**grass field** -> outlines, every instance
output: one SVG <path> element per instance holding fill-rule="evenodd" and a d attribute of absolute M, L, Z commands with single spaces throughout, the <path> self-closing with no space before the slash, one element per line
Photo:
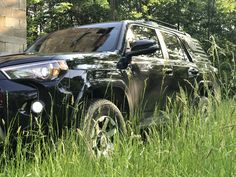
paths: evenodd
<path fill-rule="evenodd" d="M 116 144 L 113 156 L 108 158 L 95 158 L 88 153 L 85 143 L 81 137 L 77 135 L 77 132 L 70 132 L 69 135 L 56 141 L 44 142 L 39 134 L 33 143 L 29 145 L 21 146 L 21 139 L 19 139 L 17 151 L 12 155 L 7 154 L 7 149 L 2 152 L 1 157 L 1 171 L 0 176 L 12 176 L 27 177 L 48 176 L 62 177 L 66 176 L 70 177 L 79 176 L 83 177 L 100 176 L 142 177 L 165 176 L 169 177 L 176 176 L 210 176 L 214 177 L 219 176 L 236 176 L 236 100 L 232 99 L 227 99 L 216 105 L 210 106 L 207 111 L 207 115 L 196 111 L 194 112 L 186 108 L 182 117 L 181 121 L 178 120 L 176 114 L 170 113 L 167 119 L 167 124 L 157 127 L 152 128 L 146 142 L 143 142 L 139 136 L 132 133 Z"/>

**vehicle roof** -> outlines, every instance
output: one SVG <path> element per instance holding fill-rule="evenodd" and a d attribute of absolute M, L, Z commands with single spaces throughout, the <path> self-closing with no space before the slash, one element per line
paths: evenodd
<path fill-rule="evenodd" d="M 139 24 L 149 26 L 154 28 L 158 28 L 158 29 L 175 33 L 179 35 L 183 35 L 190 36 L 188 33 L 169 27 L 165 26 L 153 21 L 137 20 L 124 20 L 122 21 L 118 21 L 106 22 L 90 24 L 86 25 L 78 26 L 79 28 L 83 28 L 100 27 L 119 27 L 123 25 L 132 24 Z"/>
<path fill-rule="evenodd" d="M 98 23 L 83 25 L 77 27 L 79 28 L 86 28 L 101 27 L 119 27 L 124 24 L 124 21 L 120 21 L 118 22 L 108 22 Z"/>

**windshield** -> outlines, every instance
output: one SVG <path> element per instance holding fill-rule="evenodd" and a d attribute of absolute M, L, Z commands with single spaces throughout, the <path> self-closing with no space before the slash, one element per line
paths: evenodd
<path fill-rule="evenodd" d="M 111 51 L 115 51 L 117 47 L 118 36 L 119 32 L 119 28 L 115 27 L 109 27 L 107 28 L 73 28 L 57 31 L 39 39 L 36 43 L 31 46 L 26 52 L 33 53 L 58 53 L 77 52 L 81 53 L 98 52 Z"/>

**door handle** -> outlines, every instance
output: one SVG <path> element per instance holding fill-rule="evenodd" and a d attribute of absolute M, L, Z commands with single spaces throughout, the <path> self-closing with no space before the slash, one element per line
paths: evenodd
<path fill-rule="evenodd" d="M 198 76 L 199 72 L 199 70 L 195 68 L 190 67 L 188 70 L 188 73 L 189 77 L 193 77 Z"/>
<path fill-rule="evenodd" d="M 172 77 L 173 73 L 173 68 L 163 68 L 163 70 L 162 70 L 164 74 L 171 75 Z"/>

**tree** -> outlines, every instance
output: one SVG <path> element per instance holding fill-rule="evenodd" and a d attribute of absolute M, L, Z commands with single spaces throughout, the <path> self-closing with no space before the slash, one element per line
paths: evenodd
<path fill-rule="evenodd" d="M 135 19 L 152 19 L 164 21 L 173 24 L 186 31 L 203 42 L 204 42 L 206 47 L 210 47 L 207 43 L 211 35 L 215 36 L 217 40 L 230 42 L 234 44 L 236 43 L 235 27 L 236 21 L 236 2 L 233 0 L 201 0 L 203 1 L 195 0 L 79 0 L 69 0 L 65 1 L 61 0 L 49 0 L 45 2 L 42 0 L 27 0 L 28 34 L 28 40 L 30 44 L 38 35 L 59 29 L 65 28 L 70 26 L 114 20 Z"/>
<path fill-rule="evenodd" d="M 79 0 L 81 1 L 73 0 L 69 0 L 65 1 L 61 0 L 50 0 L 46 1 L 40 0 L 27 0 L 27 17 L 28 27 L 27 31 L 28 35 L 28 44 L 30 44 L 39 36 L 46 33 L 57 30 L 73 26 L 104 21 L 109 20 L 109 3 L 105 0 Z"/>

